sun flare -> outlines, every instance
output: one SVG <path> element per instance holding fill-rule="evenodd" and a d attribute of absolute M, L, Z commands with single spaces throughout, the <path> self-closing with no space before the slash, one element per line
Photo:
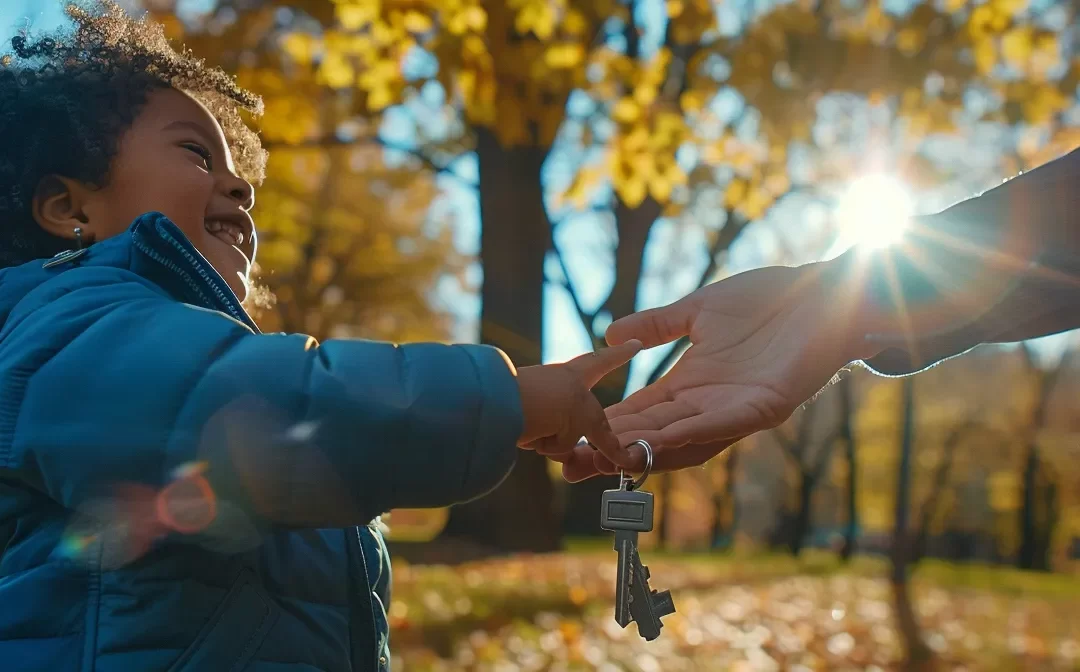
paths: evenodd
<path fill-rule="evenodd" d="M 909 225 L 913 212 L 913 200 L 910 193 L 901 181 L 888 175 L 876 174 L 860 178 L 852 182 L 837 204 L 836 215 L 843 248 L 855 245 L 874 248 L 882 248 L 898 242 Z"/>

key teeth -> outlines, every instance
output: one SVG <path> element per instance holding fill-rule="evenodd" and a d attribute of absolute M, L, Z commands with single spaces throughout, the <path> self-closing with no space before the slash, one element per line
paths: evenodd
<path fill-rule="evenodd" d="M 659 592 L 653 589 L 652 593 L 653 599 L 653 608 L 654 612 L 658 618 L 675 613 L 676 609 L 669 590 Z"/>

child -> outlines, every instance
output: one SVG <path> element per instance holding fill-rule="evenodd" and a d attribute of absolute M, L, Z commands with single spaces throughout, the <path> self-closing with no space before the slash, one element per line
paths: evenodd
<path fill-rule="evenodd" d="M 255 135 L 240 120 L 238 108 L 258 112 L 261 102 L 223 73 L 169 47 L 159 27 L 127 18 L 110 0 L 88 9 L 68 9 L 76 28 L 64 37 L 13 40 L 14 53 L 0 63 L 0 407 L 0 668 L 24 670 L 223 670 L 388 670 L 389 562 L 373 518 L 395 507 L 440 507 L 478 497 L 495 487 L 513 466 L 518 445 L 560 458 L 584 435 L 612 461 L 628 462 L 589 387 L 641 349 L 637 342 L 560 364 L 518 369 L 494 347 L 331 340 L 320 345 L 304 335 L 262 334 L 241 307 L 257 242 L 250 212 L 266 158 Z"/>

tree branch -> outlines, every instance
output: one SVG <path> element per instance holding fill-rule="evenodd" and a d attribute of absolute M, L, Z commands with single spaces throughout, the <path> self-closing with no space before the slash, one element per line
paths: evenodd
<path fill-rule="evenodd" d="M 563 279 L 562 285 L 569 294 L 572 300 L 579 318 L 589 335 L 594 350 L 598 350 L 602 345 L 594 333 L 593 326 L 596 317 L 596 313 L 590 313 L 584 309 L 580 300 L 572 284 L 568 270 L 563 255 L 552 239 L 551 246 L 559 263 Z"/>
<path fill-rule="evenodd" d="M 933 485 L 930 492 L 920 508 L 918 527 L 912 545 L 911 563 L 916 563 L 923 557 L 931 520 L 937 510 L 941 495 L 947 484 L 951 471 L 955 449 L 965 433 L 977 425 L 973 419 L 969 419 L 955 428 L 950 433 L 943 446 L 942 459 L 934 473 Z"/>
<path fill-rule="evenodd" d="M 580 215 L 606 213 L 611 212 L 612 209 L 610 204 L 594 204 L 584 209 L 574 209 L 561 215 L 558 219 L 549 219 L 550 223 L 553 227 L 557 226 L 572 217 Z"/>

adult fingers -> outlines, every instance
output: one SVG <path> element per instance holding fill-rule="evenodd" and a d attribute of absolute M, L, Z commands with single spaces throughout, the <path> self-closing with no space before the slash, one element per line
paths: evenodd
<path fill-rule="evenodd" d="M 666 447 L 677 447 L 689 444 L 707 444 L 749 434 L 772 427 L 775 423 L 771 422 L 768 416 L 751 404 L 739 403 L 679 420 L 659 430 L 658 443 Z"/>
<path fill-rule="evenodd" d="M 662 472 L 679 470 L 703 465 L 743 438 L 730 439 L 702 444 L 689 444 L 676 448 L 658 450 L 655 459 L 654 470 Z"/>
<path fill-rule="evenodd" d="M 665 377 L 635 392 L 623 400 L 608 407 L 605 412 L 609 418 L 615 418 L 624 415 L 630 415 L 639 413 L 653 406 L 673 400 L 673 396 L 670 390 L 669 378 Z"/>
<path fill-rule="evenodd" d="M 668 306 L 646 310 L 624 317 L 612 323 L 608 328 L 605 335 L 607 342 L 613 345 L 623 343 L 630 339 L 636 339 L 642 342 L 647 349 L 667 343 L 689 334 L 700 311 L 700 297 L 696 292 Z"/>

